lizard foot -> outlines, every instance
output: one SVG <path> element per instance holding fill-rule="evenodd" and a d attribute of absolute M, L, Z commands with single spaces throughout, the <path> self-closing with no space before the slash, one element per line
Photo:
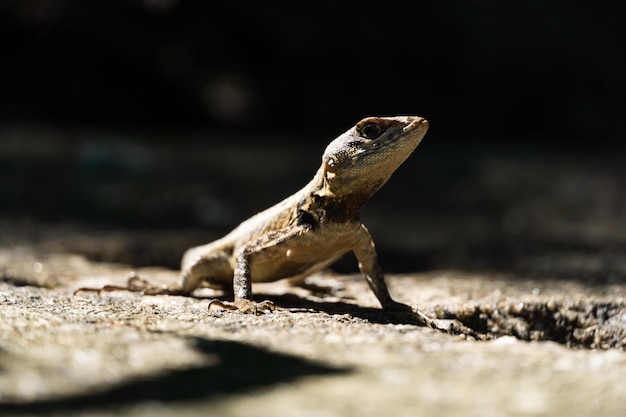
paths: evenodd
<path fill-rule="evenodd" d="M 209 311 L 220 310 L 239 311 L 246 314 L 252 314 L 259 315 L 262 313 L 267 314 L 272 312 L 276 309 L 274 303 L 268 300 L 263 301 L 259 303 L 244 299 L 238 299 L 233 303 L 216 300 L 209 301 L 208 309 Z"/>
<path fill-rule="evenodd" d="M 477 335 L 477 332 L 469 328 L 462 323 L 456 320 L 449 320 L 433 319 L 421 311 L 416 306 L 415 308 L 398 302 L 393 302 L 393 304 L 385 306 L 385 311 L 389 311 L 393 313 L 397 313 L 404 314 L 408 313 L 418 320 L 419 325 L 423 326 L 446 333 L 455 335 L 462 334 L 476 338 L 477 340 L 481 340 L 480 335 Z"/>
<path fill-rule="evenodd" d="M 418 307 L 412 307 L 408 305 L 394 301 L 392 301 L 384 306 L 384 310 L 394 313 L 398 313 L 405 314 L 407 313 L 417 319 L 420 325 L 424 326 L 429 327 L 436 330 L 445 331 L 438 323 L 438 322 L 432 319 L 425 314 L 420 311 Z"/>

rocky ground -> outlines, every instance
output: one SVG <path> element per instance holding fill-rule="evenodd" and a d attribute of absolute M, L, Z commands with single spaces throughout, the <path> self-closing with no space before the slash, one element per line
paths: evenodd
<path fill-rule="evenodd" d="M 104 175 L 89 151 L 70 155 L 8 149 L 30 168 L 73 165 L 63 182 L 41 201 L 36 188 L 16 188 L 13 181 L 29 175 L 16 164 L 5 178 L 5 208 L 24 197 L 29 204 L 48 204 L 48 210 L 67 210 L 80 203 L 89 214 L 75 221 L 35 214 L 23 217 L 9 212 L 0 222 L 0 415 L 163 416 L 175 415 L 414 416 L 625 416 L 626 356 L 626 178 L 623 165 L 611 155 L 579 156 L 486 153 L 466 161 L 442 148 L 398 173 L 368 208 L 363 217 L 375 236 L 393 296 L 432 317 L 439 330 L 424 326 L 416 315 L 383 313 L 349 258 L 311 280 L 330 289 L 327 293 L 316 293 L 279 282 L 254 286 L 256 300 L 271 299 L 279 308 L 272 314 L 257 316 L 207 310 L 208 301 L 223 294 L 210 288 L 199 289 L 194 297 L 148 296 L 134 291 L 74 292 L 78 289 L 124 284 L 132 273 L 153 283 L 176 283 L 178 259 L 186 247 L 215 238 L 232 223 L 277 198 L 260 184 L 273 183 L 281 195 L 301 182 L 299 154 L 255 148 L 255 159 L 237 155 L 235 146 L 207 153 L 209 173 L 190 175 L 183 188 L 165 180 L 178 163 L 164 164 L 147 148 L 133 148 L 137 156 L 124 182 Z M 271 171 L 258 176 L 260 161 L 292 155 L 281 168 L 286 179 L 279 184 Z M 169 215 L 177 218 L 191 205 L 203 224 L 197 228 L 179 221 L 163 222 Z M 201 188 L 210 175 L 232 181 Z M 114 148 L 106 153 L 117 165 L 127 163 Z M 165 189 L 168 198 L 159 203 L 155 189 Z M 91 215 L 117 219 L 95 224 Z M 246 169 L 235 168 L 228 160 L 243 162 Z M 101 205 L 116 192 L 124 197 Z M 143 218 L 141 227 L 128 226 Z M 190 149 L 190 155 L 207 149 Z"/>

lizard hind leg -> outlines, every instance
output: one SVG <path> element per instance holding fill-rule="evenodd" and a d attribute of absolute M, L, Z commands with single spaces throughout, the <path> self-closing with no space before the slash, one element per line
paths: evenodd
<path fill-rule="evenodd" d="M 183 258 L 181 269 L 182 284 L 181 291 L 184 294 L 190 294 L 205 281 L 214 286 L 222 288 L 228 288 L 233 276 L 233 270 L 227 256 L 222 253 L 217 253 L 211 252 L 204 254 L 197 249 L 203 248 L 201 247 L 190 249 Z"/>

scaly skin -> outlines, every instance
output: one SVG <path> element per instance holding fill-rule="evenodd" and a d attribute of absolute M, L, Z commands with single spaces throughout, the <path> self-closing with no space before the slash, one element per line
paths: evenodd
<path fill-rule="evenodd" d="M 301 281 L 307 276 L 328 266 L 349 251 L 353 251 L 371 289 L 385 310 L 410 310 L 408 306 L 394 301 L 390 295 L 378 262 L 374 244 L 367 229 L 359 220 L 359 212 L 365 204 L 417 147 L 428 129 L 428 121 L 416 116 L 367 117 L 329 144 L 322 157 L 322 163 L 314 177 L 304 188 L 286 199 L 246 220 L 224 237 L 211 243 L 189 249 L 182 258 L 182 289 L 170 293 L 191 294 L 204 280 L 227 287 L 232 282 L 235 297 L 234 304 L 215 302 L 210 305 L 253 313 L 274 309 L 268 300 L 258 304 L 253 301 L 252 282 L 264 282 L 282 279 Z"/>

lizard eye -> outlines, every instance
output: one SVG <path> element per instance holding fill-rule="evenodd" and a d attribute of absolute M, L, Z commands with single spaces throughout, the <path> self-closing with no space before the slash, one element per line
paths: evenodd
<path fill-rule="evenodd" d="M 379 137 L 384 131 L 382 127 L 375 123 L 368 123 L 360 127 L 359 131 L 360 135 L 367 139 L 375 139 Z"/>

